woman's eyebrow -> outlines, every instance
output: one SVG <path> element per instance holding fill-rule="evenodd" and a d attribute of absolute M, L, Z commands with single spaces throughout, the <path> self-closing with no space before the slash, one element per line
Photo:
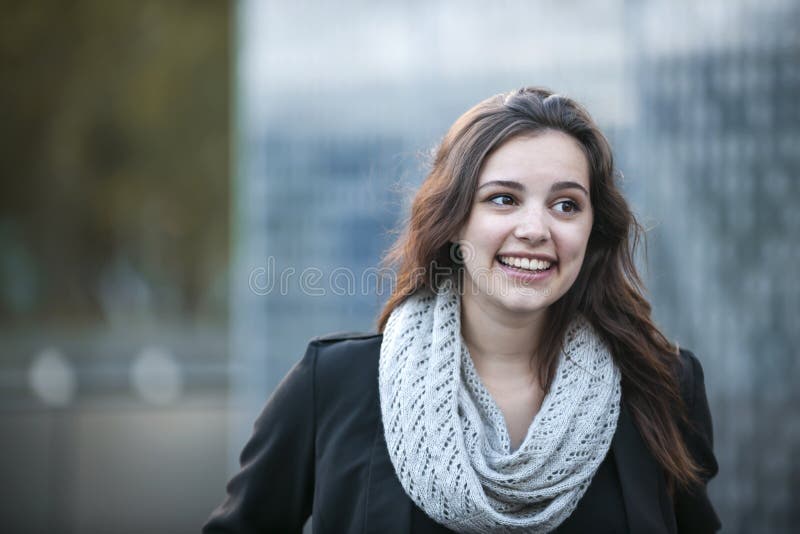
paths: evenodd
<path fill-rule="evenodd" d="M 566 189 L 580 189 L 588 198 L 589 193 L 582 185 L 576 182 L 572 181 L 560 181 L 552 184 L 550 191 L 553 192 L 560 191 Z"/>
<path fill-rule="evenodd" d="M 489 186 L 498 186 L 516 190 L 519 191 L 525 191 L 526 188 L 520 182 L 508 180 L 493 180 L 483 184 L 478 187 L 478 191 L 482 189 Z"/>
<path fill-rule="evenodd" d="M 499 186 L 523 192 L 526 190 L 525 186 L 519 182 L 511 180 L 493 180 L 483 184 L 478 187 L 478 190 L 491 186 Z M 589 193 L 582 185 L 574 181 L 560 181 L 552 184 L 550 191 L 551 193 L 567 189 L 578 189 L 584 193 L 588 197 Z"/>

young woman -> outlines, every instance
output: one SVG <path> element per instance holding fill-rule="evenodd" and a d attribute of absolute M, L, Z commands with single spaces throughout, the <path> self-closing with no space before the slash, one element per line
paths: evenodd
<path fill-rule="evenodd" d="M 298 532 L 311 514 L 314 532 L 486 532 L 635 533 L 714 532 L 721 526 L 706 493 L 706 482 L 718 472 L 712 449 L 712 428 L 700 363 L 690 352 L 669 342 L 653 322 L 632 257 L 640 229 L 616 184 L 610 146 L 587 112 L 573 100 L 539 88 L 526 88 L 484 100 L 459 118 L 442 141 L 431 170 L 415 198 L 406 229 L 386 259 L 396 271 L 396 286 L 379 319 L 380 334 L 332 336 L 316 339 L 269 400 L 242 455 L 242 470 L 229 482 L 227 499 L 212 515 L 203 532 Z"/>

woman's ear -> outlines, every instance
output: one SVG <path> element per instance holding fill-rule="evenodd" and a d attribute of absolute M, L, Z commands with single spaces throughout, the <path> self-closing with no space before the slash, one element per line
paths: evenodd
<path fill-rule="evenodd" d="M 463 264 L 465 261 L 474 259 L 476 252 L 471 242 L 464 240 L 459 240 L 457 241 L 451 241 L 450 252 L 450 259 L 456 263 Z"/>
<path fill-rule="evenodd" d="M 463 255 L 458 241 L 452 241 L 451 239 L 449 250 L 449 258 L 453 263 L 458 264 L 463 263 Z"/>

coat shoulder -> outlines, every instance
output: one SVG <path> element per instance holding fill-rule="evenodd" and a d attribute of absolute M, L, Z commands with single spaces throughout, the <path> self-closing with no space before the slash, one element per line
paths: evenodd
<path fill-rule="evenodd" d="M 357 333 L 348 332 L 325 335 L 314 338 L 309 344 L 309 349 L 316 354 L 316 362 L 315 383 L 321 395 L 328 396 L 338 395 L 344 398 L 349 398 L 351 393 L 377 387 L 378 367 L 382 335 L 373 333 Z"/>
<path fill-rule="evenodd" d="M 339 341 L 358 340 L 381 339 L 383 335 L 379 333 L 369 332 L 342 331 L 344 332 L 336 332 L 318 336 L 312 339 L 310 343 L 330 343 Z"/>
<path fill-rule="evenodd" d="M 696 392 L 698 381 L 704 386 L 704 377 L 702 365 L 697 357 L 691 350 L 684 348 L 679 348 L 678 368 L 677 370 L 681 395 L 688 408 L 695 403 Z"/>
<path fill-rule="evenodd" d="M 679 373 L 681 394 L 684 400 L 688 422 L 679 424 L 688 450 L 699 468 L 700 484 L 679 490 L 675 497 L 675 512 L 679 532 L 714 532 L 721 527 L 719 518 L 707 494 L 707 484 L 718 472 L 718 464 L 713 451 L 713 424 L 706 393 L 704 372 L 699 360 L 690 350 L 680 348 L 680 368 Z"/>
<path fill-rule="evenodd" d="M 324 335 L 313 338 L 308 345 L 317 352 L 318 365 L 332 364 L 343 365 L 351 361 L 362 361 L 366 358 L 372 356 L 376 358 L 379 353 L 383 335 L 371 333 L 343 332 Z"/>

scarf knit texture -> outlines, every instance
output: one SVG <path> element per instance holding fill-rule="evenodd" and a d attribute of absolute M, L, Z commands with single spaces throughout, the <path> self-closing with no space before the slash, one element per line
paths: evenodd
<path fill-rule="evenodd" d="M 585 319 L 578 315 L 568 327 L 552 385 L 520 446 L 513 452 L 503 414 L 479 378 L 460 331 L 460 297 L 449 285 L 435 293 L 420 290 L 393 310 L 384 330 L 379 363 L 379 392 L 385 438 L 391 462 L 405 492 L 430 518 L 456 532 L 551 532 L 573 512 L 608 451 L 618 421 L 621 394 L 620 373 L 608 349 Z"/>

